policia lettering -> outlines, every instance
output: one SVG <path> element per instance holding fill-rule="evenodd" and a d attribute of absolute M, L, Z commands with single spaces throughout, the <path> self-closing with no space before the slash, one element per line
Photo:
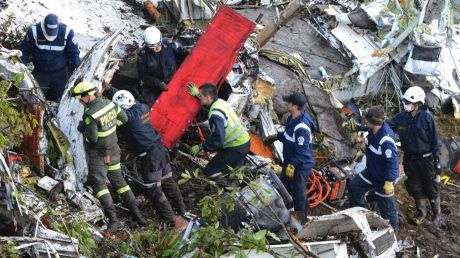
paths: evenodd
<path fill-rule="evenodd" d="M 137 202 L 133 193 L 122 176 L 120 160 L 120 150 L 117 141 L 116 129 L 118 125 L 125 123 L 128 119 L 126 113 L 109 100 L 95 96 L 96 89 L 91 83 L 81 82 L 74 88 L 73 93 L 86 106 L 84 114 L 84 127 L 80 130 L 84 135 L 86 144 L 85 145 L 89 170 L 88 177 L 88 183 L 92 188 L 96 196 L 100 201 L 103 207 L 105 213 L 109 220 L 108 231 L 116 231 L 120 229 L 121 225 L 117 218 L 113 202 L 106 184 L 106 179 L 108 179 L 116 190 L 117 194 L 121 195 L 125 204 L 129 209 L 133 218 L 141 225 L 148 224 L 142 216 L 137 206 Z"/>

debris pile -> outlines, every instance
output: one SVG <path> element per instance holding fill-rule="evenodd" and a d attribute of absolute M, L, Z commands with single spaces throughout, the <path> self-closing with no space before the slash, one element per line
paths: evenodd
<path fill-rule="evenodd" d="M 407 252 L 417 247 L 411 243 L 396 240 L 398 235 L 386 220 L 373 211 L 362 208 L 347 208 L 347 183 L 365 168 L 366 158 L 357 145 L 358 127 L 362 125 L 361 111 L 371 103 L 382 102 L 388 114 L 400 111 L 402 92 L 412 84 L 420 85 L 427 92 L 427 105 L 440 116 L 453 115 L 454 122 L 460 120 L 460 28 L 456 2 L 428 0 L 422 1 L 376 0 L 362 3 L 351 0 L 317 0 L 306 3 L 299 1 L 232 1 L 219 5 L 206 1 L 125 1 L 146 13 L 136 15 L 135 10 L 122 1 L 111 2 L 110 7 L 122 9 L 122 19 L 127 21 L 124 30 L 117 15 L 108 15 L 104 29 L 90 20 L 81 23 L 72 16 L 64 18 L 75 27 L 84 50 L 82 62 L 69 79 L 60 103 L 48 102 L 29 69 L 19 61 L 20 51 L 0 48 L 0 80 L 10 83 L 4 95 L 35 119 L 31 131 L 21 130 L 22 146 L 2 146 L 0 157 L 0 252 L 33 256 L 79 257 L 86 248 L 96 248 L 95 241 L 122 241 L 124 236 L 101 234 L 105 226 L 104 215 L 99 202 L 85 186 L 88 170 L 83 138 L 77 127 L 85 109 L 71 93 L 74 85 L 85 80 L 94 83 L 102 95 L 108 84 L 131 91 L 137 96 L 142 87 L 137 77 L 136 54 L 142 44 L 141 31 L 152 21 L 157 24 L 164 23 L 161 29 L 191 52 L 168 85 L 168 90 L 151 106 L 150 119 L 173 157 L 173 163 L 190 212 L 188 225 L 180 237 L 169 236 L 177 252 L 188 257 L 199 257 L 201 249 L 196 243 L 214 226 L 215 233 L 229 229 L 239 238 L 234 247 L 245 250 L 250 257 L 269 256 L 287 256 L 295 252 L 312 257 L 395 257 L 397 252 Z M 214 192 L 215 182 L 201 177 L 199 170 L 207 164 L 209 157 L 194 157 L 190 147 L 212 133 L 195 99 L 187 98 L 185 90 L 188 82 L 199 84 L 212 82 L 219 86 L 219 96 L 230 104 L 250 133 L 251 148 L 244 167 L 231 172 L 229 179 L 237 183 Z M 314 135 L 314 153 L 317 163 L 308 182 L 308 196 L 314 214 L 305 223 L 289 213 L 294 200 L 278 177 L 283 159 L 283 144 L 279 141 L 268 143 L 283 127 L 287 114 L 280 97 L 296 90 L 307 96 L 307 110 L 319 129 Z M 312 40 L 321 42 L 315 51 L 324 49 L 336 55 L 332 63 L 343 63 L 340 68 L 329 68 L 326 61 L 314 63 L 309 59 L 311 53 L 297 48 L 298 35 L 284 38 L 276 35 L 289 33 L 289 22 L 316 36 Z M 460 172 L 460 145 L 455 133 L 444 136 L 441 163 L 446 171 Z M 124 175 L 129 184 L 144 185 L 137 171 L 136 158 L 122 146 Z M 262 240 L 263 247 L 244 244 L 249 232 L 257 232 L 252 240 Z M 144 255 L 162 255 L 150 241 Z M 445 187 L 459 187 L 454 177 L 443 177 Z M 140 230 L 126 220 L 130 232 L 146 241 Z M 44 1 L 38 12 L 45 13 L 58 6 Z M 98 4 L 85 3 L 92 7 L 86 17 L 96 16 Z M 183 28 L 178 32 L 165 22 L 181 23 Z M 32 22 L 31 17 L 23 21 L 17 13 L 17 26 Z M 219 206 L 207 211 L 202 209 L 206 201 Z M 74 7 L 81 11 L 82 6 L 72 2 L 64 8 Z M 2 1 L 0 7 L 6 8 L 11 1 Z M 406 176 L 401 168 L 399 182 Z M 210 184 L 210 189 L 203 189 L 203 183 Z M 255 23 L 248 19 L 257 15 Z M 0 30 L 0 40 L 6 38 Z M 223 215 L 216 219 L 214 212 Z"/>

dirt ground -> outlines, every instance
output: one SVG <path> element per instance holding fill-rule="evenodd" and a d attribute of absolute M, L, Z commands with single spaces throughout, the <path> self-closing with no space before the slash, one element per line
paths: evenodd
<path fill-rule="evenodd" d="M 403 182 L 399 182 L 397 191 L 398 205 L 399 210 L 406 220 L 403 224 L 397 238 L 404 240 L 409 237 L 415 241 L 415 245 L 419 248 L 420 257 L 433 257 L 438 254 L 441 257 L 460 257 L 460 188 L 456 188 L 448 185 L 442 185 L 441 194 L 441 208 L 443 216 L 443 225 L 439 228 L 432 224 L 428 223 L 419 226 L 415 225 L 412 219 L 416 215 L 414 200 L 406 193 Z M 460 136 L 460 122 L 449 115 L 442 115 L 437 118 L 439 131 L 442 138 L 450 136 Z M 460 185 L 460 176 L 448 170 L 444 170 L 443 175 L 451 176 L 451 182 Z M 416 248 L 412 248 L 411 252 L 405 253 L 403 257 L 417 257 Z"/>

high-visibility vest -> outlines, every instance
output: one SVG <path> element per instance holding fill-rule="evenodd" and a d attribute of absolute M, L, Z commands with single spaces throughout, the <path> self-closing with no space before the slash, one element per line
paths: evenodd
<path fill-rule="evenodd" d="M 244 144 L 250 140 L 249 134 L 247 132 L 245 127 L 243 126 L 233 108 L 225 101 L 220 98 L 211 105 L 208 115 L 208 119 L 210 119 L 212 115 L 216 115 L 220 117 L 224 120 L 225 131 L 224 144 L 223 148 L 236 147 Z"/>
<path fill-rule="evenodd" d="M 106 101 L 106 104 L 103 100 L 100 104 L 105 105 L 97 109 L 85 112 L 87 116 L 85 123 L 88 124 L 90 123 L 88 119 L 90 117 L 96 122 L 98 130 L 97 135 L 100 138 L 104 138 L 116 133 L 116 129 L 117 125 L 121 125 L 123 123 L 117 120 L 118 113 L 122 110 L 111 101 Z"/>

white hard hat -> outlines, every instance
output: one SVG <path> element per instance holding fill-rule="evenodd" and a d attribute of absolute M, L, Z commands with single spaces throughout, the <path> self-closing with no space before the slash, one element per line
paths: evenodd
<path fill-rule="evenodd" d="M 154 47 L 155 45 L 159 45 L 162 41 L 162 35 L 158 28 L 151 26 L 152 27 L 148 27 L 144 32 L 144 40 L 145 44 L 149 47 Z"/>
<path fill-rule="evenodd" d="M 123 109 L 128 109 L 130 108 L 136 103 L 134 97 L 129 91 L 123 90 L 118 90 L 114 95 L 112 99 L 113 102 L 117 105 Z"/>
<path fill-rule="evenodd" d="M 423 89 L 421 87 L 417 86 L 413 86 L 409 88 L 408 88 L 404 94 L 402 99 L 411 103 L 416 103 L 421 102 L 423 105 L 425 102 L 425 93 Z"/>

